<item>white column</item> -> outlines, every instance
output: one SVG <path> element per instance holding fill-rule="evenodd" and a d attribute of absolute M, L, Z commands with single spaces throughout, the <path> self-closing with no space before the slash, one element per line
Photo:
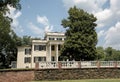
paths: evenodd
<path fill-rule="evenodd" d="M 51 43 L 49 46 L 49 61 L 51 61 Z"/>
<path fill-rule="evenodd" d="M 31 55 L 31 68 L 32 68 L 36 67 L 32 64 L 34 64 L 34 44 L 32 44 Z"/>
<path fill-rule="evenodd" d="M 49 45 L 46 44 L 46 61 L 49 61 Z"/>
<path fill-rule="evenodd" d="M 56 46 L 56 60 L 58 63 L 58 43 Z"/>

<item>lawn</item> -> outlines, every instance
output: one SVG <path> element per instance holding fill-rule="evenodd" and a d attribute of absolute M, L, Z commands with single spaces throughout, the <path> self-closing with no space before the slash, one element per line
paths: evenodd
<path fill-rule="evenodd" d="M 88 79 L 86 80 L 65 80 L 53 81 L 30 81 L 33 82 L 120 82 L 120 79 Z"/>

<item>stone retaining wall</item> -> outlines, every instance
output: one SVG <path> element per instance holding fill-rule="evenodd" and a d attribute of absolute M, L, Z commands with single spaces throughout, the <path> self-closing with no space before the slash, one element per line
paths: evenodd
<path fill-rule="evenodd" d="M 75 69 L 40 69 L 24 70 L 11 70 L 7 71 L 9 70 L 0 71 L 0 82 L 23 82 L 35 80 L 37 81 L 40 80 L 68 80 L 83 79 L 99 79 L 114 78 L 120 78 L 120 69 L 118 68 L 99 68 L 101 69 L 93 68 L 79 68 Z"/>
<path fill-rule="evenodd" d="M 4 70 L 0 71 L 0 82 L 21 82 L 30 81 L 34 80 L 34 71 L 32 70 Z"/>
<path fill-rule="evenodd" d="M 62 80 L 69 79 L 67 80 L 73 79 L 71 80 L 78 79 L 99 79 L 114 78 L 120 78 L 120 69 L 108 68 L 99 68 L 101 69 L 93 68 L 85 68 L 83 69 L 53 69 L 39 70 L 35 71 L 35 80 Z"/>

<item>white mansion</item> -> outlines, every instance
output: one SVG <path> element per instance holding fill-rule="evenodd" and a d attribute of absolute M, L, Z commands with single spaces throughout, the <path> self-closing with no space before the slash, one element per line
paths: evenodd
<path fill-rule="evenodd" d="M 44 69 L 44 68 L 47 69 L 52 68 L 56 69 L 55 68 L 59 69 L 64 68 L 107 68 L 105 67 L 110 68 L 120 68 L 120 61 L 59 61 L 58 63 L 58 59 L 60 55 L 60 51 L 61 47 L 64 42 L 65 38 L 66 38 L 64 33 L 50 32 L 49 32 L 45 34 L 45 36 L 44 40 L 32 40 L 32 45 L 30 46 L 24 46 L 18 47 L 17 62 L 17 68 L 29 68 Z M 16 62 L 13 62 L 13 68 L 15 68 L 16 68 Z M 15 63 L 15 67 L 14 66 Z"/>
<path fill-rule="evenodd" d="M 18 47 L 17 62 L 17 68 L 35 68 L 35 63 L 41 61 L 58 61 L 58 58 L 60 54 L 60 50 L 61 46 L 64 42 L 65 38 L 65 34 L 64 33 L 52 32 L 47 32 L 45 35 L 45 36 L 44 40 L 32 40 L 32 45 L 30 46 Z"/>

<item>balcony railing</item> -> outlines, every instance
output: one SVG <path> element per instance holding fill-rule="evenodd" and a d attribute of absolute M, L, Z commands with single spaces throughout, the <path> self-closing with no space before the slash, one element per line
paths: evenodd
<path fill-rule="evenodd" d="M 53 61 L 51 62 L 37 62 L 36 64 L 36 68 L 41 69 L 57 69 L 60 68 L 58 69 L 67 68 L 120 68 L 120 61 L 61 61 L 57 62 Z"/>

